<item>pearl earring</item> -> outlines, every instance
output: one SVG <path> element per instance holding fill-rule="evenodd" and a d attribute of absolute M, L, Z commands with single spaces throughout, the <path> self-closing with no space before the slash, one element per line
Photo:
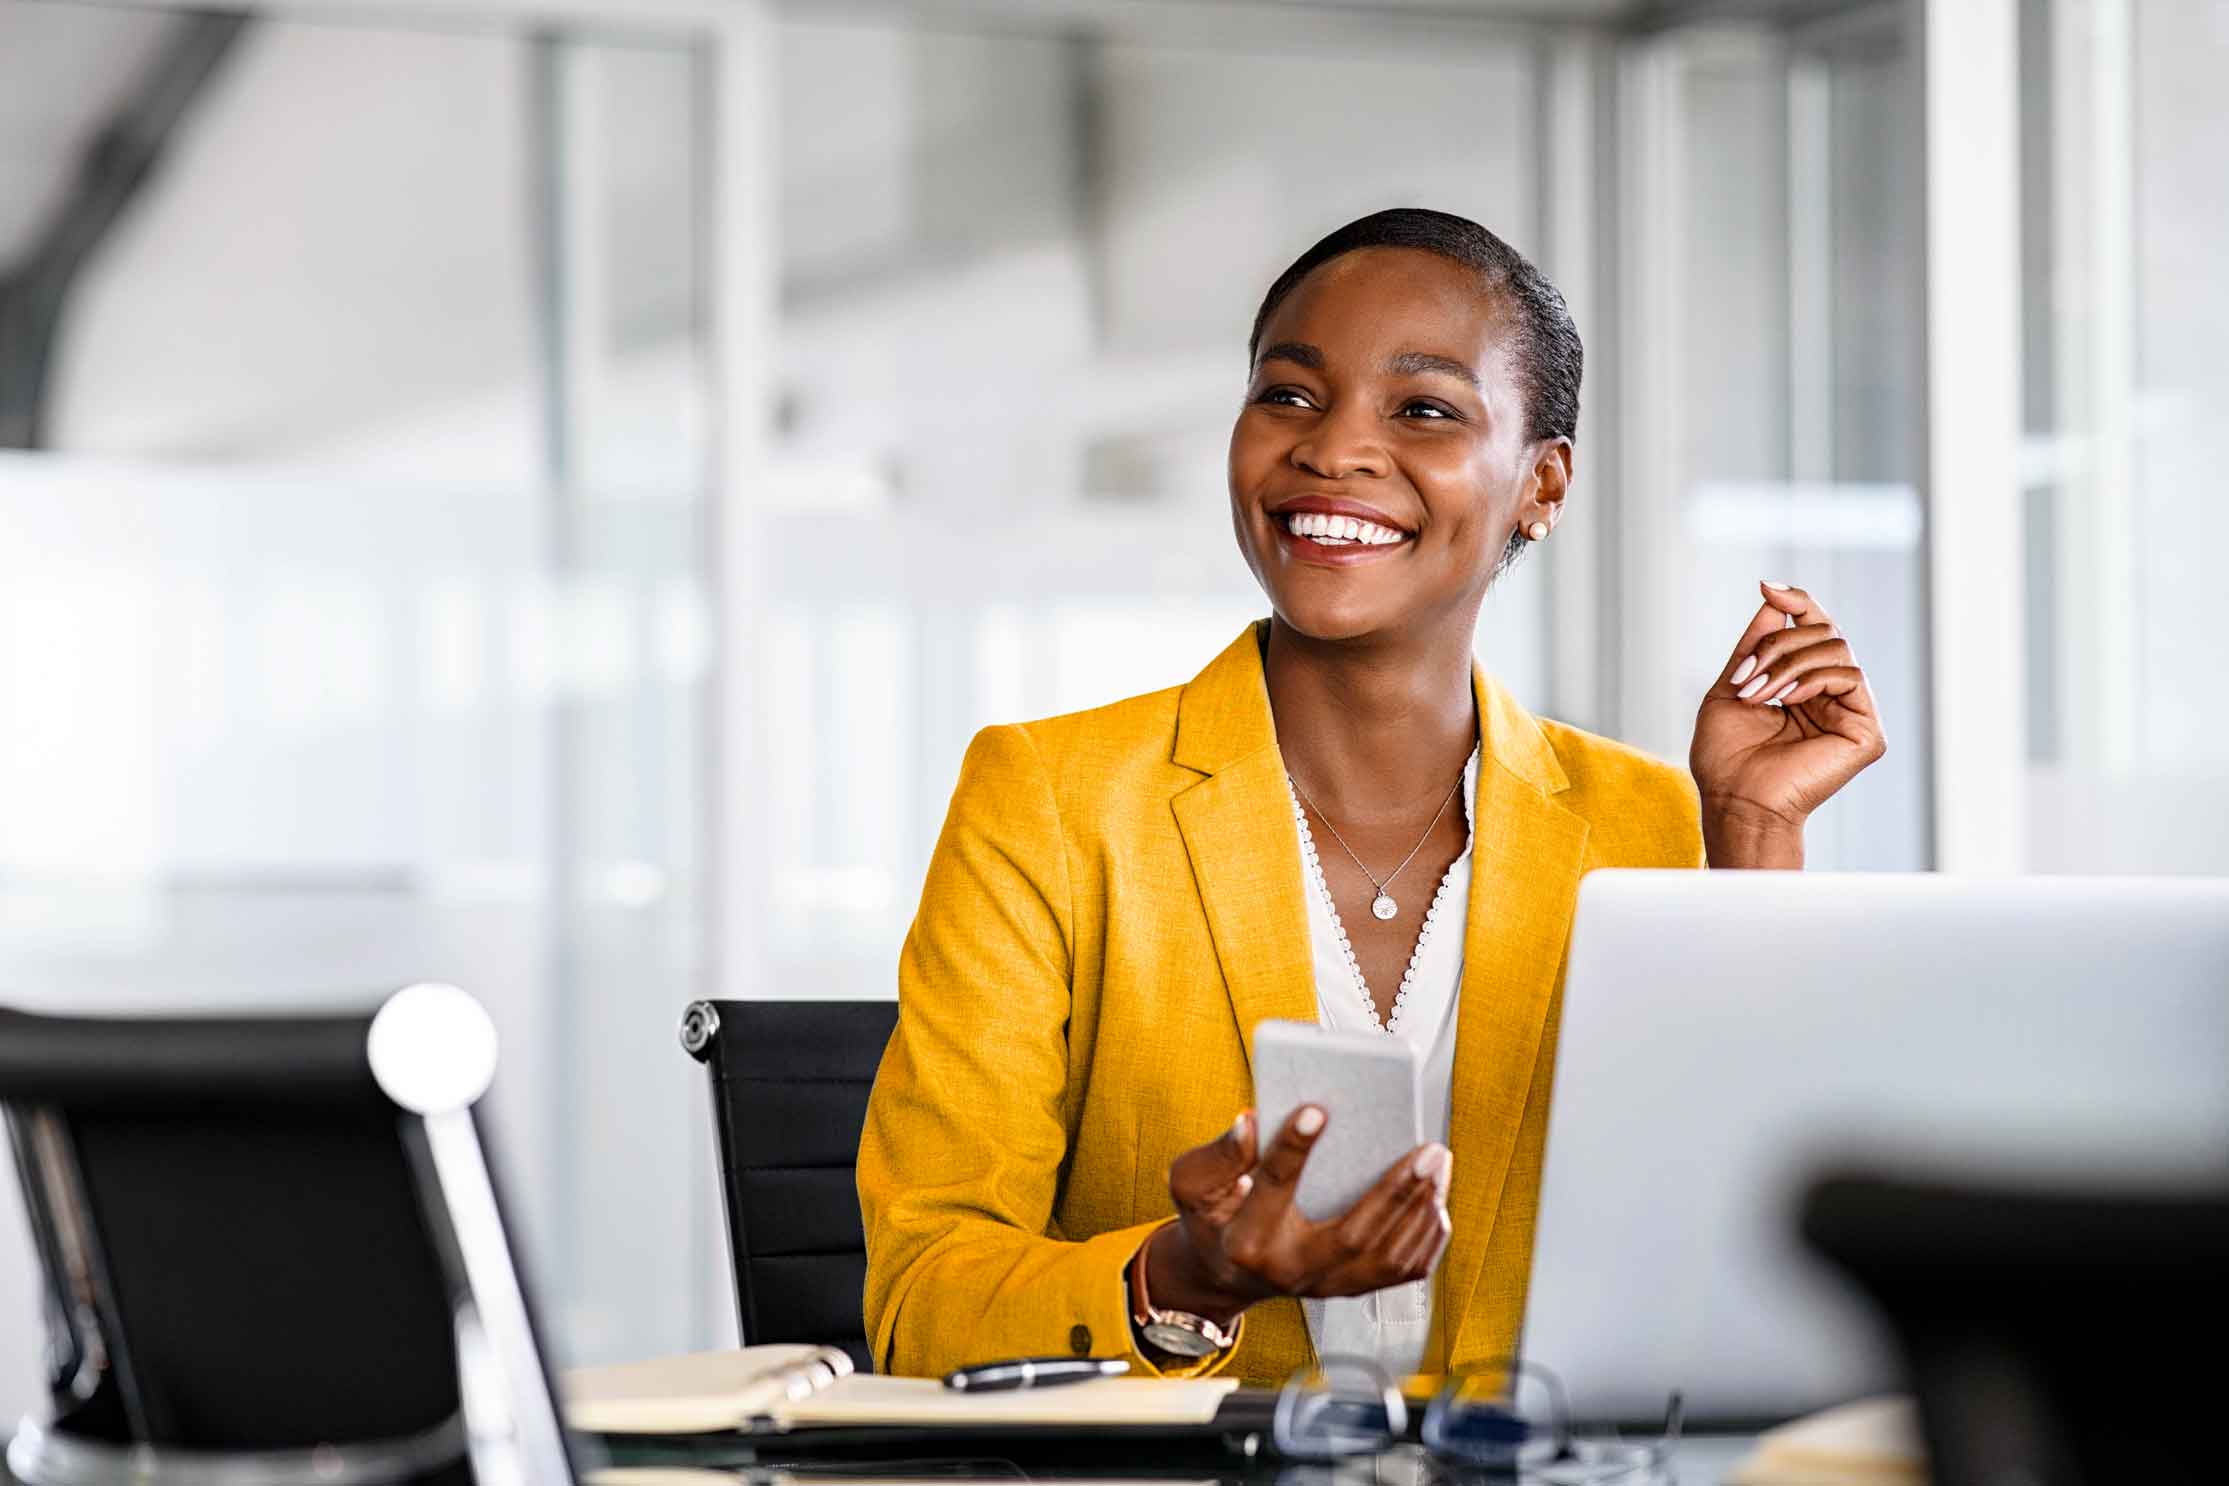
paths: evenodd
<path fill-rule="evenodd" d="M 1547 523 L 1543 521 L 1534 521 L 1527 529 L 1527 535 L 1531 540 L 1536 542 L 1544 540 L 1548 536 L 1550 529 Z"/>

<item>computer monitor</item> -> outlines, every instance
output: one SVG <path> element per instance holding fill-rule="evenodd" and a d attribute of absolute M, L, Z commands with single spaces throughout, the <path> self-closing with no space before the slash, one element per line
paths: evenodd
<path fill-rule="evenodd" d="M 2167 1191 L 2229 1179 L 2229 879 L 1970 879 L 1925 875 L 1602 871 L 1582 883 L 1567 974 L 1523 1352 L 1564 1377 L 1575 1415 L 1605 1419 L 1660 1418 L 1670 1389 L 1682 1391 L 1691 1420 L 1781 1418 L 1899 1385 L 1887 1334 L 1850 1286 L 1801 1243 L 1796 1214 L 1807 1181 L 1824 1167 L 1853 1160 L 1919 1175 L 2101 1190 Z"/>

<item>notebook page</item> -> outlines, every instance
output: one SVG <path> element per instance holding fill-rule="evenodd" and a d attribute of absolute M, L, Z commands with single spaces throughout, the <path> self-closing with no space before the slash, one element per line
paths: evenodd
<path fill-rule="evenodd" d="M 1052 1387 L 981 1393 L 951 1391 L 935 1379 L 855 1374 L 841 1379 L 813 1396 L 779 1405 L 774 1415 L 784 1426 L 952 1425 L 1058 1424 L 1093 1425 L 1209 1424 L 1221 1403 L 1239 1385 L 1235 1379 L 1174 1379 L 1106 1378 Z"/>
<path fill-rule="evenodd" d="M 599 1433 L 693 1434 L 732 1431 L 775 1411 L 824 1348 L 800 1344 L 765 1344 L 737 1349 L 664 1357 L 643 1361 L 566 1370 L 560 1384 L 566 1424 L 576 1430 Z"/>

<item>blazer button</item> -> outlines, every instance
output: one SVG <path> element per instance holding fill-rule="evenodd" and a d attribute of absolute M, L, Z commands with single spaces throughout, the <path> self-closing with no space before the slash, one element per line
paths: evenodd
<path fill-rule="evenodd" d="M 1092 1334 L 1087 1326 L 1076 1323 L 1069 1332 L 1069 1343 L 1072 1353 L 1079 1357 L 1090 1356 L 1093 1342 Z"/>

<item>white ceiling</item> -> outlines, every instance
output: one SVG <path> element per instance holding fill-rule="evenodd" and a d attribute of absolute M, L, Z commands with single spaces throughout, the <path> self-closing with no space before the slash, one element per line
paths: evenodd
<path fill-rule="evenodd" d="M 0 0 L 0 273 L 22 255 L 65 192 L 94 132 L 131 90 L 182 17 L 173 13 L 185 0 L 150 0 L 114 5 L 66 0 Z M 915 11 L 928 15 L 1027 18 L 1056 23 L 1095 19 L 1114 26 L 1273 13 L 1279 6 L 1298 12 L 1381 11 L 1428 27 L 1432 16 L 1603 23 L 1677 9 L 1709 13 L 1728 0 L 1435 0 L 1076 0 L 809 0 L 792 0 L 791 11 Z M 559 15 L 680 19 L 717 9 L 715 0 L 475 0 L 440 17 L 453 26 L 466 12 L 488 18 Z M 413 0 L 288 0 L 279 11 L 309 17 L 327 11 L 359 22 L 387 11 L 396 29 L 415 28 Z M 1738 0 L 1750 10 L 1815 8 L 1825 0 Z"/>

